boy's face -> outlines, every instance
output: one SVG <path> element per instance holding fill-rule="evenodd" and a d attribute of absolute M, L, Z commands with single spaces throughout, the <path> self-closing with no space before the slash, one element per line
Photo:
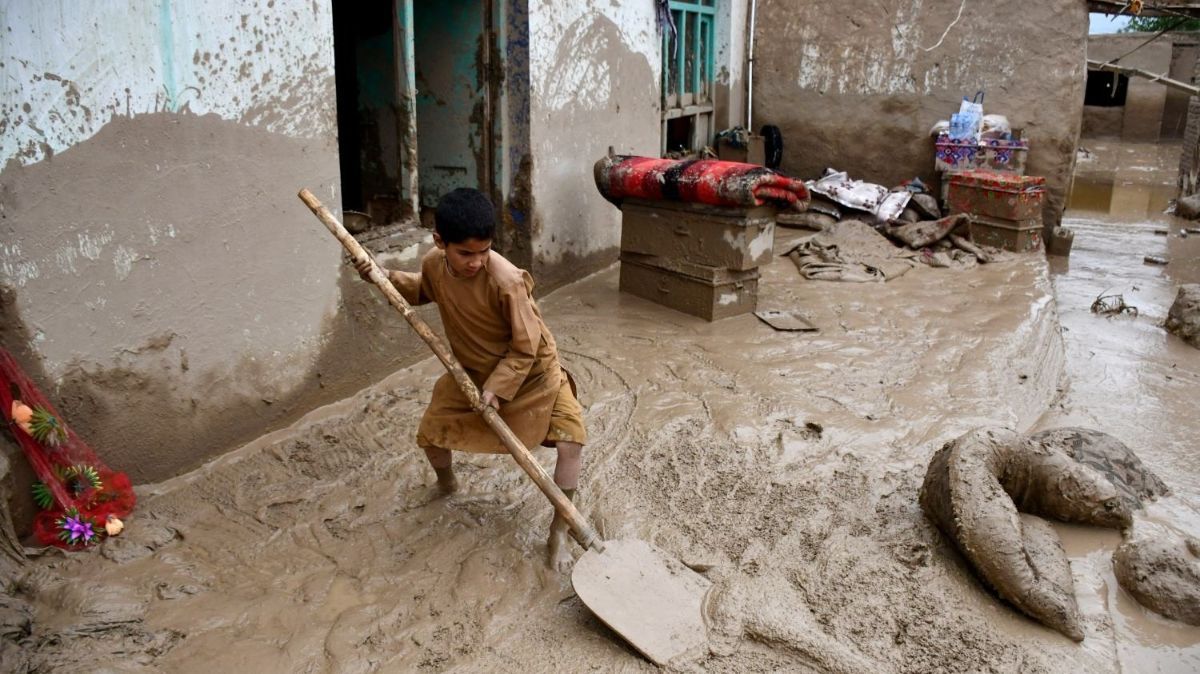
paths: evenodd
<path fill-rule="evenodd" d="M 492 240 L 471 238 L 455 243 L 446 243 L 440 236 L 434 233 L 434 241 L 436 246 L 445 251 L 447 262 L 455 275 L 469 278 L 475 276 L 483 267 L 486 263 L 492 247 Z"/>

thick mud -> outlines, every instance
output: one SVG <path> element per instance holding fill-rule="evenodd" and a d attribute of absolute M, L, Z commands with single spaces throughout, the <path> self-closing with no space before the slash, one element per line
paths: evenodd
<path fill-rule="evenodd" d="M 1025 256 L 967 271 L 920 268 L 886 284 L 807 283 L 785 259 L 763 268 L 759 309 L 800 310 L 820 333 L 776 332 L 749 314 L 710 324 L 618 292 L 615 268 L 545 297 L 541 308 L 579 385 L 591 437 L 577 501 L 605 537 L 640 537 L 676 555 L 712 580 L 709 650 L 672 665 L 672 670 L 877 672 L 980 671 L 1025 672 L 1195 670 L 1200 636 L 1143 610 L 1110 581 L 1115 537 L 1065 527 L 1086 640 L 1080 645 L 1024 617 L 990 594 L 921 511 L 917 494 L 930 457 L 941 444 L 983 424 L 1023 431 L 1067 418 L 1118 436 L 1177 491 L 1160 516 L 1192 524 L 1200 475 L 1184 450 L 1196 446 L 1200 422 L 1181 410 L 1200 370 L 1193 348 L 1181 361 L 1151 316 L 1107 321 L 1075 306 L 1091 289 L 1073 275 L 1104 258 L 1081 230 L 1072 269 L 1054 278 L 1069 314 L 1065 360 L 1050 275 L 1041 256 Z M 394 373 L 380 384 L 174 480 L 144 487 L 125 534 L 98 553 L 43 557 L 15 590 L 33 601 L 32 631 L 22 638 L 24 665 L 136 671 L 554 671 L 654 669 L 589 614 L 564 579 L 543 568 L 544 537 L 552 512 L 543 497 L 507 456 L 459 456 L 461 495 L 433 499 L 433 478 L 412 438 L 440 365 L 431 359 Z M 1127 326 L 1146 348 L 1110 354 L 1114 374 L 1131 358 L 1129 398 L 1120 401 L 1104 376 L 1065 383 L 1062 372 L 1091 372 L 1113 325 Z M 789 249 L 797 234 L 783 231 L 775 250 Z"/>

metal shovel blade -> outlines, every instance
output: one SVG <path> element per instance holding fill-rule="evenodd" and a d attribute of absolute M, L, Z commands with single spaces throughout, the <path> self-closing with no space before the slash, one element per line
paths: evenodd
<path fill-rule="evenodd" d="M 655 664 L 661 666 L 678 656 L 707 644 L 707 628 L 704 613 L 705 598 L 713 583 L 643 540 L 630 539 L 605 541 L 603 553 L 590 548 L 575 564 L 571 579 L 575 591 L 582 601 L 597 617 Z"/>

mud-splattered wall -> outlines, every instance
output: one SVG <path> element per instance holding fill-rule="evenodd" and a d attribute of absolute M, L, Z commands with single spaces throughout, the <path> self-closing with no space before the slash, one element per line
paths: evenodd
<path fill-rule="evenodd" d="M 606 0 L 530 0 L 528 21 L 530 93 L 530 134 L 534 219 L 532 224 L 533 268 L 541 284 L 552 286 L 576 279 L 615 260 L 620 233 L 619 212 L 599 196 L 593 184 L 592 166 L 611 146 L 616 152 L 658 156 L 661 137 L 661 42 L 654 2 L 610 2 Z M 717 18 L 715 111 L 717 129 L 739 122 L 744 110 L 743 62 L 746 1 L 721 2 Z"/>
<path fill-rule="evenodd" d="M 328 0 L 209 0 L 202 2 L 131 0 L 101 3 L 0 0 L 0 271 L 2 339 L 107 461 L 142 482 L 170 476 L 391 371 L 390 367 L 423 354 L 341 261 L 340 248 L 294 196 L 305 185 L 332 206 L 339 204 L 331 14 Z M 415 249 L 399 255 L 398 263 L 415 264 Z"/>
<path fill-rule="evenodd" d="M 621 153 L 657 154 L 660 140 L 659 45 L 654 3 L 613 3 L 603 1 L 530 0 L 528 20 L 530 85 L 530 140 L 533 161 L 532 182 L 533 203 L 532 244 L 535 274 L 543 285 L 558 285 L 613 261 L 620 231 L 617 210 L 599 196 L 592 179 L 592 164 L 611 147 Z"/>
<path fill-rule="evenodd" d="M 783 169 L 802 178 L 814 178 L 827 165 L 850 171 L 853 176 L 889 185 L 917 175 L 934 180 L 931 125 L 956 111 L 962 96 L 985 90 L 985 112 L 1005 114 L 1016 127 L 1023 127 L 1031 143 L 1027 173 L 1047 176 L 1051 197 L 1044 213 L 1048 225 L 1059 222 L 1074 161 L 1084 96 L 1087 8 L 1083 0 L 1050 0 L 1046 2 L 934 2 L 927 0 L 847 0 L 797 3 L 783 0 L 762 0 L 758 6 L 754 100 L 755 124 L 773 123 L 782 127 L 785 145 Z"/>

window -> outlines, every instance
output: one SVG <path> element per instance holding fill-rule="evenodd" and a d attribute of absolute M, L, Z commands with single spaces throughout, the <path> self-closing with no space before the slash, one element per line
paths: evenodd
<path fill-rule="evenodd" d="M 669 9 L 675 28 L 674 34 L 668 29 L 663 31 L 662 132 L 662 153 L 699 150 L 711 142 L 713 111 L 712 97 L 714 77 L 714 53 L 715 0 L 670 0 Z"/>

